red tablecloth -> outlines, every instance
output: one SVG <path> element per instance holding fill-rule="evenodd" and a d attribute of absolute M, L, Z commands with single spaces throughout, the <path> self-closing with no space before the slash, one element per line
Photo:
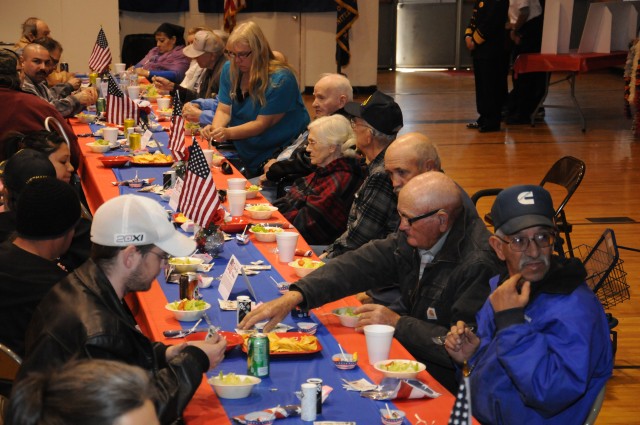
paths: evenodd
<path fill-rule="evenodd" d="M 608 53 L 580 53 L 558 54 L 544 54 L 538 53 L 522 54 L 518 56 L 513 66 L 514 74 L 534 72 L 549 72 L 564 71 L 580 73 L 626 64 L 627 52 L 621 51 Z"/>

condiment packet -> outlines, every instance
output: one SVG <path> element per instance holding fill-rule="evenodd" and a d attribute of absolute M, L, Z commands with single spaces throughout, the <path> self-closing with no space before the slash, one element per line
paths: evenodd
<path fill-rule="evenodd" d="M 225 300 L 219 299 L 219 306 L 221 310 L 226 310 L 233 311 L 237 310 L 237 301 L 235 300 Z M 256 303 L 252 301 L 251 306 L 252 304 L 252 309 L 256 307 Z"/>
<path fill-rule="evenodd" d="M 372 391 L 378 389 L 378 386 L 370 382 L 363 378 L 359 380 L 355 381 L 349 381 L 342 379 L 344 383 L 343 387 L 349 391 Z"/>

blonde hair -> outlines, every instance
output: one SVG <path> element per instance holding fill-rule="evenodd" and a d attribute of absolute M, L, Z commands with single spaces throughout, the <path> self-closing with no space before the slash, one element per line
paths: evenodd
<path fill-rule="evenodd" d="M 355 150 L 355 135 L 349 121 L 344 116 L 337 114 L 318 118 L 308 125 L 309 130 L 315 130 L 319 140 L 330 145 L 340 147 L 341 156 L 354 158 L 358 156 Z"/>
<path fill-rule="evenodd" d="M 278 70 L 282 69 L 286 69 L 290 71 L 295 75 L 294 70 L 285 62 L 278 60 L 274 55 L 265 36 L 259 26 L 252 21 L 248 21 L 237 26 L 230 35 L 227 44 L 228 48 L 243 44 L 248 46 L 251 53 L 251 67 L 249 73 L 249 77 L 248 92 L 253 101 L 263 105 L 267 102 L 265 94 L 269 83 L 269 76 Z M 235 60 L 230 60 L 230 74 L 231 90 L 235 93 L 240 78 L 240 74 Z"/>

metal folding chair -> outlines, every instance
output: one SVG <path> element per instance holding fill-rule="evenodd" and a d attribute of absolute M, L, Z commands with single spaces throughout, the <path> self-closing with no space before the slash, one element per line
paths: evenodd
<path fill-rule="evenodd" d="M 565 251 L 563 245 L 566 240 L 567 250 L 572 256 L 573 248 L 570 239 L 570 234 L 572 230 L 572 225 L 567 221 L 564 209 L 566 205 L 579 186 L 584 177 L 586 169 L 585 163 L 581 160 L 571 156 L 566 156 L 561 158 L 553 164 L 541 181 L 540 186 L 550 185 L 550 184 L 563 187 L 566 191 L 566 195 L 556 207 L 554 220 L 559 232 L 564 235 L 564 239 L 559 237 L 554 248 L 560 256 L 565 256 Z M 476 205 L 480 198 L 491 196 L 496 196 L 503 188 L 493 188 L 480 190 L 472 195 L 471 199 Z M 491 225 L 493 224 L 490 214 L 486 214 L 484 218 L 487 223 Z"/>

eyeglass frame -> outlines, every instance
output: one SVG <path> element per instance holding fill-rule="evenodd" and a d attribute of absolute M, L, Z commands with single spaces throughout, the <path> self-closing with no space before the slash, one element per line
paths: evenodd
<path fill-rule="evenodd" d="M 503 239 L 495 233 L 494 236 L 502 242 L 508 245 L 510 249 L 514 252 L 526 252 L 528 249 L 532 241 L 534 242 L 537 248 L 541 249 L 551 247 L 555 243 L 555 239 L 557 236 L 555 232 L 543 232 L 534 234 L 532 238 L 524 236 L 515 236 L 509 241 Z M 513 238 L 523 238 L 523 240 L 526 240 L 525 246 L 521 250 L 515 249 L 515 245 L 513 245 Z M 533 239 L 539 236 L 543 236 L 545 235 L 549 238 L 548 245 L 541 246 L 537 239 Z"/>
<path fill-rule="evenodd" d="M 162 255 L 154 251 L 150 250 L 146 252 L 148 253 L 146 254 L 153 254 L 163 262 L 168 263 L 168 262 L 171 257 L 171 255 L 165 252 L 164 255 Z"/>
<path fill-rule="evenodd" d="M 349 120 L 351 128 L 354 129 L 359 125 L 363 127 L 365 127 L 371 130 L 375 130 L 375 129 L 363 120 L 363 122 L 360 122 L 356 121 L 356 117 L 353 117 L 349 119 Z"/>
<path fill-rule="evenodd" d="M 430 217 L 436 214 L 441 211 L 446 211 L 442 208 L 438 208 L 423 214 L 416 216 L 410 218 L 405 216 L 402 214 L 400 214 L 401 219 L 406 219 L 409 225 L 410 226 L 411 226 L 416 222 L 423 219 Z"/>
<path fill-rule="evenodd" d="M 243 60 L 247 58 L 252 54 L 252 49 L 247 52 L 241 52 L 235 53 L 225 49 L 224 54 L 231 59 L 235 59 L 237 58 L 241 60 Z"/>

